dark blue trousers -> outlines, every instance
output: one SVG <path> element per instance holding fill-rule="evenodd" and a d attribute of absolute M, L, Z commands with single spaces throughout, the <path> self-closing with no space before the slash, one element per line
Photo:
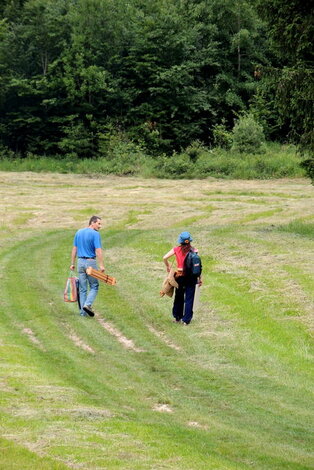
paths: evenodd
<path fill-rule="evenodd" d="M 179 285 L 179 287 L 175 289 L 175 295 L 173 307 L 172 312 L 174 318 L 178 321 L 182 320 L 184 322 L 188 324 L 191 322 L 193 315 L 193 305 L 195 292 L 195 288 L 197 279 L 188 279 L 183 276 L 175 279 Z"/>

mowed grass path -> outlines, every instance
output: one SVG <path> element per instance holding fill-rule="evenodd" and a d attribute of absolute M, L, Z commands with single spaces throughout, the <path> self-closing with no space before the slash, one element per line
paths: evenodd
<path fill-rule="evenodd" d="M 199 470 L 286 469 L 303 470 L 313 468 L 313 348 L 312 339 L 314 295 L 313 250 L 314 246 L 313 187 L 305 180 L 268 182 L 166 181 L 113 178 L 96 179 L 74 176 L 0 173 L 1 219 L 0 251 L 1 255 L 0 390 L 1 435 L 0 469 L 174 469 Z M 68 271 L 72 241 L 75 230 L 84 225 L 94 212 L 103 216 L 103 240 L 107 271 L 119 279 L 116 287 L 102 285 L 95 306 L 97 318 L 80 318 L 75 305 L 63 303 L 63 290 Z M 177 234 L 184 229 L 191 231 L 202 256 L 204 271 L 200 306 L 191 325 L 187 328 L 171 323 L 171 298 L 159 298 L 159 290 L 165 274 L 161 256 L 176 242 Z"/>

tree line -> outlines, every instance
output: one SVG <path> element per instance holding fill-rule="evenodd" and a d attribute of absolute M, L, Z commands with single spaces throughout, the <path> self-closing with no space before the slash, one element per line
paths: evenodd
<path fill-rule="evenodd" d="M 107 156 L 113 136 L 137 142 L 151 155 L 169 155 L 198 141 L 209 146 L 213 145 L 215 130 L 223 128 L 230 131 L 238 117 L 250 113 L 262 127 L 268 140 L 285 141 L 291 139 L 301 143 L 306 152 L 313 147 L 313 54 L 312 50 L 313 20 L 306 1 L 295 0 L 288 5 L 284 0 L 159 0 L 21 0 L 3 0 L 0 9 L 0 147 L 22 156 L 31 154 L 79 158 Z M 310 153 L 306 160 L 309 170 L 314 168 Z"/>

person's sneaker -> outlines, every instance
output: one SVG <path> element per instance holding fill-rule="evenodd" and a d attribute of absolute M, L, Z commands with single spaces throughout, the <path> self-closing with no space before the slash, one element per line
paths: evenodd
<path fill-rule="evenodd" d="M 89 316 L 94 317 L 95 314 L 91 307 L 92 306 L 85 305 L 84 304 L 83 309 Z"/>
<path fill-rule="evenodd" d="M 80 316 L 85 317 L 87 317 L 87 315 L 84 311 L 84 313 L 82 312 L 81 311 Z"/>

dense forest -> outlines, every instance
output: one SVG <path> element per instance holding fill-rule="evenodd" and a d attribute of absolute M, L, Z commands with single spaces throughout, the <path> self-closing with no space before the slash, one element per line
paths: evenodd
<path fill-rule="evenodd" d="M 239 119 L 249 116 L 261 127 L 267 141 L 296 142 L 304 155 L 303 164 L 314 179 L 313 97 L 314 93 L 313 68 L 313 14 L 308 0 L 172 0 L 2 0 L 0 10 L 0 155 L 22 156 L 33 155 L 80 158 L 106 157 L 113 141 L 127 139 L 138 144 L 151 156 L 165 155 L 170 156 L 197 141 L 206 146 L 228 145 L 226 137 Z"/>

